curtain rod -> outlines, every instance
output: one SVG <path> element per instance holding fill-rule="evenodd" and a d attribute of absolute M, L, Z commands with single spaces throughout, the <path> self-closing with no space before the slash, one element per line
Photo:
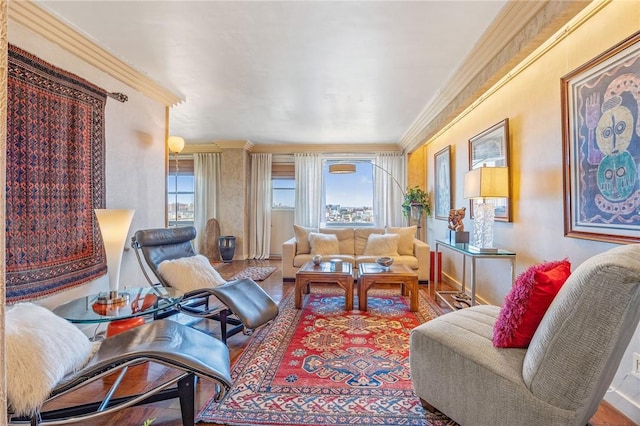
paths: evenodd
<path fill-rule="evenodd" d="M 118 101 L 123 103 L 128 101 L 128 96 L 122 93 L 116 92 L 111 92 L 106 94 L 108 95 L 108 96 Z"/>

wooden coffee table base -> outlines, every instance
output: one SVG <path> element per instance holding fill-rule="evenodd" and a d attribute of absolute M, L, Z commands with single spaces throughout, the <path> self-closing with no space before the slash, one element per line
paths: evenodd
<path fill-rule="evenodd" d="M 345 290 L 345 311 L 353 310 L 353 286 L 354 282 L 352 268 L 349 263 L 343 263 L 343 270 L 337 272 L 328 270 L 330 266 L 327 262 L 320 265 L 315 265 L 311 262 L 307 262 L 296 274 L 295 287 L 295 306 L 298 310 L 302 308 L 303 294 L 309 294 L 310 283 L 336 283 Z"/>
<path fill-rule="evenodd" d="M 359 264 L 358 290 L 359 306 L 359 311 L 367 311 L 367 294 L 369 289 L 377 284 L 400 284 L 401 290 L 403 296 L 410 296 L 410 311 L 414 312 L 418 310 L 419 305 L 418 298 L 418 275 L 405 265 L 392 265 L 390 271 L 382 271 L 379 265 L 372 263 Z"/>

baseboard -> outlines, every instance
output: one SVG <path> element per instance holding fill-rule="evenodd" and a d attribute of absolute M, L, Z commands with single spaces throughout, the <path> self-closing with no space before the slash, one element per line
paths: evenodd
<path fill-rule="evenodd" d="M 454 289 L 459 291 L 462 287 L 462 283 L 458 281 L 452 277 L 444 271 L 442 273 L 442 282 L 443 282 L 455 288 Z M 476 293 L 476 303 L 479 304 L 486 305 L 491 304 L 484 299 Z M 469 287 L 467 284 L 466 289 L 468 293 Z"/>

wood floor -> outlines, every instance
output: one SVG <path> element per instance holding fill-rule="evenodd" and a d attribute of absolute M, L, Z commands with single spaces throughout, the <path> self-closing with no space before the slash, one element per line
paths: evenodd
<path fill-rule="evenodd" d="M 182 424 L 179 404 L 177 400 L 159 402 L 138 407 L 134 407 L 91 421 L 90 425 L 142 425 L 146 419 L 154 419 L 152 426 L 178 426 Z M 132 368 L 120 388 L 120 392 L 116 396 L 140 392 L 148 384 L 166 377 L 176 375 L 174 371 L 158 365 L 146 365 Z M 636 424 L 625 417 L 608 403 L 603 402 L 596 414 L 589 423 L 590 426 L 632 426 Z M 114 378 L 110 377 L 97 382 L 80 394 L 72 394 L 65 397 L 65 402 L 74 403 L 95 401 L 107 392 Z M 280 269 L 259 284 L 279 303 L 285 290 L 294 286 L 292 282 L 283 283 Z M 237 261 L 217 266 L 222 276 L 228 278 L 248 266 L 256 266 L 269 265 L 280 266 L 280 260 L 275 261 Z M 250 338 L 241 334 L 230 337 L 228 342 L 232 363 L 241 353 Z M 205 404 L 214 390 L 213 385 L 199 379 L 198 384 L 196 402 L 196 412 Z M 216 322 L 195 321 L 191 318 L 181 316 L 178 320 L 204 330 L 219 337 L 219 332 Z M 421 285 L 421 291 L 426 291 L 432 296 L 433 291 L 432 286 Z M 443 304 L 443 310 L 447 310 Z"/>

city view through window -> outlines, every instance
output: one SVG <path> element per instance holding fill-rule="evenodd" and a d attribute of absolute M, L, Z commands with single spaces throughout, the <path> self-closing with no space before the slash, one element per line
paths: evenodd
<path fill-rule="evenodd" d="M 369 226 L 374 224 L 373 211 L 373 167 L 370 161 L 356 162 L 356 173 L 350 174 L 330 174 L 328 168 L 330 162 L 325 164 L 323 171 L 324 195 L 324 208 L 322 219 L 328 226 L 345 224 Z M 170 174 L 167 179 L 168 197 L 168 216 L 169 226 L 193 225 L 195 212 L 194 179 L 193 174 L 182 173 L 177 176 L 177 188 L 175 174 Z M 293 209 L 295 205 L 295 180 L 291 178 L 273 178 L 272 207 L 276 209 Z"/>
<path fill-rule="evenodd" d="M 374 225 L 373 208 L 373 179 L 372 166 L 370 161 L 355 162 L 356 168 L 356 173 L 348 174 L 329 174 L 329 162 L 326 163 L 323 170 L 325 207 L 324 212 L 324 220 L 327 225 L 340 225 L 344 224 L 368 226 Z"/>

